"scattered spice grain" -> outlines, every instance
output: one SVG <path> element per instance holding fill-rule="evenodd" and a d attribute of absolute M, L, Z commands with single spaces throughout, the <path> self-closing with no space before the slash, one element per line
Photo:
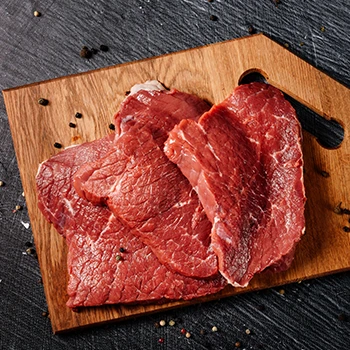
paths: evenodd
<path fill-rule="evenodd" d="M 76 124 L 72 122 L 70 122 L 69 125 L 69 127 L 74 128 L 76 128 Z"/>
<path fill-rule="evenodd" d="M 25 242 L 24 246 L 28 248 L 33 246 L 34 245 L 30 242 L 28 241 L 26 242 Z"/>
<path fill-rule="evenodd" d="M 109 49 L 109 47 L 105 45 L 100 45 L 100 50 L 103 52 L 107 52 Z"/>
<path fill-rule="evenodd" d="M 82 114 L 80 112 L 76 112 L 75 117 L 75 118 L 80 119 L 82 118 Z"/>
<path fill-rule="evenodd" d="M 335 212 L 333 213 L 339 214 L 343 213 L 342 212 L 341 206 L 342 202 L 341 202 L 335 206 L 333 210 Z"/>
<path fill-rule="evenodd" d="M 116 256 L 116 260 L 119 261 L 123 260 L 122 259 L 122 256 L 118 254 Z"/>
<path fill-rule="evenodd" d="M 204 329 L 201 329 L 200 332 L 201 335 L 205 335 L 206 333 Z"/>
<path fill-rule="evenodd" d="M 166 325 L 166 321 L 165 320 L 161 320 L 159 323 L 160 326 L 163 327 Z"/>
<path fill-rule="evenodd" d="M 35 17 L 40 17 L 41 15 L 42 14 L 38 11 L 34 11 L 34 13 L 33 13 Z"/>
<path fill-rule="evenodd" d="M 49 316 L 48 315 L 48 312 L 42 312 L 42 316 L 45 317 Z"/>
<path fill-rule="evenodd" d="M 241 346 L 241 342 L 237 341 L 235 344 L 236 349 L 237 348 L 240 348 Z"/>
<path fill-rule="evenodd" d="M 251 334 L 251 330 L 250 329 L 246 329 L 245 332 L 248 336 L 249 335 Z"/>
<path fill-rule="evenodd" d="M 32 247 L 30 247 L 26 249 L 26 253 L 29 255 L 35 255 L 36 253 L 35 249 Z"/>
<path fill-rule="evenodd" d="M 289 44 L 288 43 L 284 43 L 284 47 L 287 48 L 289 48 Z"/>
<path fill-rule="evenodd" d="M 190 332 L 186 332 L 186 335 L 185 333 L 186 338 L 190 338 L 191 337 L 191 333 Z"/>
<path fill-rule="evenodd" d="M 212 332 L 217 332 L 218 330 L 219 329 L 215 326 L 212 327 Z"/>
<path fill-rule="evenodd" d="M 38 104 L 44 106 L 46 106 L 50 103 L 49 102 L 47 99 L 43 98 L 39 98 L 38 100 Z"/>
<path fill-rule="evenodd" d="M 350 232 L 350 227 L 346 226 L 344 226 L 343 229 L 344 232 Z"/>
<path fill-rule="evenodd" d="M 164 343 L 164 338 L 159 338 L 158 341 L 160 343 Z"/>
<path fill-rule="evenodd" d="M 81 49 L 80 54 L 80 55 L 83 59 L 84 58 L 88 59 L 92 57 L 92 51 L 90 50 L 85 46 Z"/>
<path fill-rule="evenodd" d="M 93 54 L 97 54 L 99 50 L 95 48 L 91 48 L 92 55 Z"/>
<path fill-rule="evenodd" d="M 325 32 L 325 27 L 323 26 L 320 27 L 321 32 Z"/>
<path fill-rule="evenodd" d="M 128 96 L 129 95 L 131 91 L 126 91 L 125 94 L 125 96 Z"/>
<path fill-rule="evenodd" d="M 168 326 L 174 326 L 175 325 L 175 321 L 174 320 L 170 320 L 168 324 L 170 325 Z"/>
<path fill-rule="evenodd" d="M 17 211 L 22 209 L 22 206 L 20 205 L 16 205 L 15 208 L 16 212 Z"/>
<path fill-rule="evenodd" d="M 180 334 L 186 334 L 186 331 L 183 327 L 180 332 L 182 333 Z"/>
<path fill-rule="evenodd" d="M 55 142 L 54 145 L 54 147 L 59 149 L 62 148 L 62 144 L 61 144 L 57 142 Z"/>
<path fill-rule="evenodd" d="M 217 21 L 218 19 L 218 17 L 214 15 L 210 15 L 210 17 L 209 17 L 211 21 Z"/>
<path fill-rule="evenodd" d="M 125 248 L 121 247 L 120 247 L 119 251 L 122 253 L 123 253 L 127 250 Z"/>
<path fill-rule="evenodd" d="M 280 293 L 278 294 L 284 295 L 285 294 L 285 290 L 284 289 L 280 289 L 278 292 Z"/>
<path fill-rule="evenodd" d="M 298 45 L 303 46 L 306 44 L 304 42 L 299 42 L 301 43 Z"/>
<path fill-rule="evenodd" d="M 248 33 L 251 34 L 255 34 L 256 32 L 255 28 L 251 25 L 249 25 L 248 28 Z"/>
<path fill-rule="evenodd" d="M 215 0 L 208 0 L 209 3 L 210 1 L 210 3 L 214 1 Z"/>
<path fill-rule="evenodd" d="M 329 178 L 330 176 L 330 174 L 326 171 L 321 171 L 321 175 L 325 178 Z"/>
<path fill-rule="evenodd" d="M 159 328 L 160 326 L 158 322 L 155 322 L 154 325 L 155 328 Z"/>
<path fill-rule="evenodd" d="M 115 126 L 112 122 L 110 125 L 109 123 L 109 129 L 113 130 L 114 132 L 115 128 Z"/>
<path fill-rule="evenodd" d="M 0 187 L 4 186 L 4 182 L 2 181 L 0 181 Z"/>
<path fill-rule="evenodd" d="M 72 137 L 72 142 L 74 142 L 78 140 L 79 138 L 80 140 L 80 135 L 76 135 Z"/>
<path fill-rule="evenodd" d="M 350 215 L 350 210 L 346 208 L 342 208 L 341 206 L 342 202 L 339 202 L 333 210 L 336 214 L 341 214 Z"/>

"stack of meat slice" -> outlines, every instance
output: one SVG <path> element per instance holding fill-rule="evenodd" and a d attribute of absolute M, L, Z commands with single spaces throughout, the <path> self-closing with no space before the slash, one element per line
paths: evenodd
<path fill-rule="evenodd" d="M 220 291 L 228 283 L 237 286 L 246 286 L 254 274 L 266 269 L 280 270 L 288 267 L 293 259 L 294 249 L 304 230 L 304 218 L 303 213 L 305 197 L 302 179 L 302 158 L 300 146 L 300 128 L 293 110 L 280 92 L 273 87 L 255 83 L 237 88 L 227 100 L 209 110 L 209 106 L 197 97 L 174 90 L 166 91 L 155 81 L 134 87 L 115 117 L 116 133 L 96 141 L 69 148 L 41 164 L 37 176 L 39 207 L 45 216 L 66 239 L 69 248 L 68 263 L 69 282 L 68 287 L 68 307 L 101 305 L 111 303 L 133 303 L 195 298 Z"/>
<path fill-rule="evenodd" d="M 203 115 L 198 122 L 190 120 L 183 120 L 175 127 L 166 143 L 165 152 L 169 158 L 177 164 L 198 194 L 207 216 L 213 225 L 211 233 L 211 244 L 219 260 L 219 270 L 229 283 L 235 286 L 246 286 L 254 275 L 268 267 L 275 270 L 282 270 L 289 267 L 293 259 L 295 247 L 305 229 L 304 214 L 305 193 L 303 183 L 303 164 L 301 146 L 301 129 L 294 110 L 278 89 L 262 83 L 253 83 L 236 88 L 232 95 Z"/>

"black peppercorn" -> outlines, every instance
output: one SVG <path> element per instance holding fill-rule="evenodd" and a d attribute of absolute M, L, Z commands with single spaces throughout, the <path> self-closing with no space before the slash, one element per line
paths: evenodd
<path fill-rule="evenodd" d="M 341 214 L 350 215 L 350 210 L 346 208 L 342 208 L 341 206 L 342 202 L 341 202 L 332 210 L 337 214 Z"/>
<path fill-rule="evenodd" d="M 76 124 L 71 122 L 69 123 L 69 127 L 74 128 L 76 128 Z"/>
<path fill-rule="evenodd" d="M 343 229 L 344 232 L 350 232 L 350 227 L 346 226 L 344 226 Z"/>
<path fill-rule="evenodd" d="M 115 130 L 115 125 L 111 123 L 110 125 L 109 123 L 109 129 L 114 130 Z"/>
<path fill-rule="evenodd" d="M 122 253 L 126 251 L 126 249 L 122 247 L 120 247 L 119 251 Z"/>
<path fill-rule="evenodd" d="M 107 52 L 109 50 L 108 46 L 104 45 L 100 45 L 100 50 L 103 52 Z"/>
<path fill-rule="evenodd" d="M 32 247 L 30 247 L 26 249 L 26 253 L 29 255 L 35 255 L 36 253 L 35 249 Z"/>
<path fill-rule="evenodd" d="M 59 149 L 63 147 L 62 146 L 60 143 L 56 142 L 54 143 L 54 147 Z"/>
<path fill-rule="evenodd" d="M 248 33 L 251 34 L 255 34 L 256 32 L 256 31 L 252 25 L 249 25 L 248 28 Z"/>
<path fill-rule="evenodd" d="M 75 114 L 75 116 L 77 119 L 81 119 L 82 118 L 82 114 L 78 112 Z"/>
<path fill-rule="evenodd" d="M 90 50 L 85 46 L 81 49 L 80 54 L 80 55 L 83 59 L 84 58 L 88 59 L 92 57 L 92 51 Z"/>
<path fill-rule="evenodd" d="M 210 18 L 211 21 L 217 21 L 218 19 L 218 17 L 214 15 L 211 15 Z"/>
<path fill-rule="evenodd" d="M 49 103 L 49 101 L 47 99 L 41 98 L 38 100 L 38 104 L 43 106 L 47 106 Z"/>

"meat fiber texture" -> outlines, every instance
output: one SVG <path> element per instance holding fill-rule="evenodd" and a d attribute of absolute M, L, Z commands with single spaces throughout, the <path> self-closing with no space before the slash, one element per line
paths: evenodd
<path fill-rule="evenodd" d="M 254 275 L 269 267 L 274 270 L 288 268 L 292 261 L 296 243 L 300 240 L 305 228 L 304 213 L 305 193 L 303 183 L 303 164 L 301 146 L 301 129 L 294 110 L 280 91 L 273 87 L 262 83 L 238 86 L 228 98 L 203 115 L 198 122 L 191 120 L 183 120 L 174 128 L 165 144 L 165 152 L 169 159 L 178 165 L 198 194 L 207 216 L 212 223 L 211 244 L 219 260 L 219 270 L 232 286 L 246 286 Z"/>
<path fill-rule="evenodd" d="M 196 120 L 210 108 L 207 103 L 195 96 L 173 90 L 169 91 L 149 90 L 144 89 L 134 93 L 125 100 L 115 118 L 116 131 L 117 135 L 108 155 L 93 162 L 83 165 L 77 172 L 74 178 L 74 187 L 80 196 L 95 204 L 107 204 L 113 214 L 125 224 L 144 243 L 150 247 L 160 262 L 173 271 L 189 277 L 206 278 L 218 274 L 218 262 L 210 244 L 211 224 L 206 215 L 195 191 L 176 165 L 169 161 L 162 149 L 170 130 L 183 119 Z"/>
<path fill-rule="evenodd" d="M 174 273 L 160 263 L 149 247 L 144 244 L 125 226 L 115 217 L 107 207 L 97 206 L 80 197 L 76 192 L 72 184 L 74 174 L 85 162 L 95 160 L 105 156 L 109 152 L 115 136 L 111 134 L 103 139 L 68 148 L 41 164 L 36 178 L 39 206 L 45 217 L 55 226 L 59 233 L 65 236 L 68 247 L 68 272 L 69 278 L 67 291 L 69 296 L 67 304 L 71 308 L 83 306 L 94 306 L 106 304 L 146 302 L 183 299 L 191 299 L 220 291 L 226 284 L 225 280 L 218 274 L 212 279 L 197 279 Z"/>

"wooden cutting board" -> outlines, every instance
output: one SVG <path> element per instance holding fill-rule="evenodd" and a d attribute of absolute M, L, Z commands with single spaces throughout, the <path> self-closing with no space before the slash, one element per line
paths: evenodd
<path fill-rule="evenodd" d="M 350 140 L 347 133 L 350 122 L 350 90 L 311 66 L 265 36 L 260 34 L 248 37 L 111 67 L 72 76 L 64 77 L 3 91 L 7 111 L 39 260 L 53 331 L 59 332 L 148 313 L 229 296 L 239 293 L 266 288 L 350 269 L 350 234 L 343 231 L 344 226 L 349 225 L 348 216 L 335 214 L 333 209 L 340 202 L 350 208 Z M 189 302 L 174 302 L 163 305 L 131 306 L 115 306 L 87 308 L 76 314 L 65 306 L 67 277 L 66 266 L 67 249 L 64 240 L 44 218 L 38 210 L 35 189 L 35 176 L 40 162 L 59 152 L 52 144 L 59 141 L 64 147 L 102 137 L 110 131 L 108 127 L 119 105 L 132 85 L 151 79 L 157 79 L 169 87 L 196 94 L 212 103 L 218 103 L 230 94 L 243 76 L 252 71 L 259 71 L 272 84 L 326 118 L 333 118 L 345 128 L 345 139 L 337 150 L 328 150 L 322 147 L 313 136 L 304 132 L 303 146 L 305 162 L 305 183 L 307 196 L 306 213 L 306 233 L 298 247 L 292 267 L 287 272 L 276 274 L 262 274 L 254 278 L 249 287 L 242 289 L 227 288 L 221 293 Z M 37 102 L 40 97 L 48 99 L 50 104 L 42 106 Z M 75 112 L 82 112 L 83 118 L 75 119 Z M 77 128 L 69 128 L 69 122 L 77 123 Z M 329 177 L 320 176 L 322 171 L 328 172 Z"/>

